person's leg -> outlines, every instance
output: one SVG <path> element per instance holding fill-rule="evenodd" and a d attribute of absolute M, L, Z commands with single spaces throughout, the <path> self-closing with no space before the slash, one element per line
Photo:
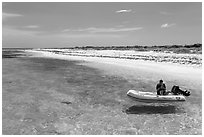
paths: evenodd
<path fill-rule="evenodd" d="M 161 95 L 160 90 L 157 90 L 157 95 Z"/>

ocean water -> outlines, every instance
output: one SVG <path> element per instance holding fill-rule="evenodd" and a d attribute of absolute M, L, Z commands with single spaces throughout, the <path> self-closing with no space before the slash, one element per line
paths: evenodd
<path fill-rule="evenodd" d="M 23 56 L 16 58 L 3 58 L 2 63 L 2 130 L 3 134 L 39 134 L 43 135 L 58 134 L 67 134 L 88 135 L 93 134 L 97 135 L 104 134 L 122 134 L 127 135 L 131 134 L 150 135 L 155 134 L 172 135 L 177 134 L 181 135 L 196 134 L 202 134 L 202 108 L 201 104 L 202 98 L 198 98 L 198 94 L 192 94 L 192 98 L 197 99 L 195 102 L 190 96 L 186 103 L 156 104 L 148 104 L 136 102 L 130 99 L 126 96 L 126 92 L 130 89 L 134 89 L 139 88 L 144 90 L 148 90 L 154 88 L 154 83 L 147 77 L 143 77 L 136 79 L 133 77 L 128 80 L 128 76 L 121 76 L 106 72 L 91 66 L 84 65 L 85 62 L 34 57 Z M 102 66 L 107 68 L 107 71 L 111 69 L 106 66 Z"/>

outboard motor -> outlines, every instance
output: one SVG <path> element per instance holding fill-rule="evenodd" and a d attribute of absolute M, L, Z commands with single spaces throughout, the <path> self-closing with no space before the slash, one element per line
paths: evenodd
<path fill-rule="evenodd" d="M 184 92 L 183 90 L 183 95 L 186 96 L 190 96 L 190 91 L 185 90 Z"/>
<path fill-rule="evenodd" d="M 175 95 L 179 95 L 190 96 L 190 92 L 186 90 L 184 91 L 179 88 L 179 86 L 174 85 L 171 90 L 171 92 Z"/>

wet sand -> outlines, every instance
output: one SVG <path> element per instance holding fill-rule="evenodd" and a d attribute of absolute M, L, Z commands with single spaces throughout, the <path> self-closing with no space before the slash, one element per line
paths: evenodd
<path fill-rule="evenodd" d="M 156 71 L 145 71 L 149 69 L 133 67 L 133 68 L 117 64 L 112 64 L 105 62 L 92 61 L 82 58 L 70 58 L 67 60 L 39 57 L 25 57 L 23 58 L 14 58 L 10 59 L 6 58 L 2 60 L 2 121 L 2 130 L 3 134 L 68 134 L 93 134 L 97 135 L 102 134 L 139 134 L 143 135 L 162 134 L 181 134 L 185 135 L 192 134 L 202 134 L 202 125 L 201 104 L 202 99 L 201 95 L 202 89 L 201 77 L 195 77 L 191 79 L 184 79 L 182 74 L 178 76 L 172 75 L 168 70 L 168 73 L 160 73 Z M 192 94 L 185 103 L 157 104 L 146 104 L 133 101 L 126 97 L 126 92 L 130 89 L 138 89 L 148 91 L 154 89 L 157 81 L 160 77 L 164 78 L 169 89 L 174 84 L 179 84 L 186 88 L 191 89 Z M 197 78 L 197 83 L 193 82 Z M 198 76 L 197 71 L 194 72 Z"/>

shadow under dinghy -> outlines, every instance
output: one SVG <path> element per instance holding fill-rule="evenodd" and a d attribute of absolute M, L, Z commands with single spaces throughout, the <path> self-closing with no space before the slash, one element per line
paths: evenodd
<path fill-rule="evenodd" d="M 137 101 L 148 103 L 161 103 L 176 102 L 182 102 L 186 101 L 185 97 L 182 95 L 158 95 L 155 93 L 149 92 L 145 92 L 133 90 L 130 90 L 127 92 L 127 96 Z"/>

